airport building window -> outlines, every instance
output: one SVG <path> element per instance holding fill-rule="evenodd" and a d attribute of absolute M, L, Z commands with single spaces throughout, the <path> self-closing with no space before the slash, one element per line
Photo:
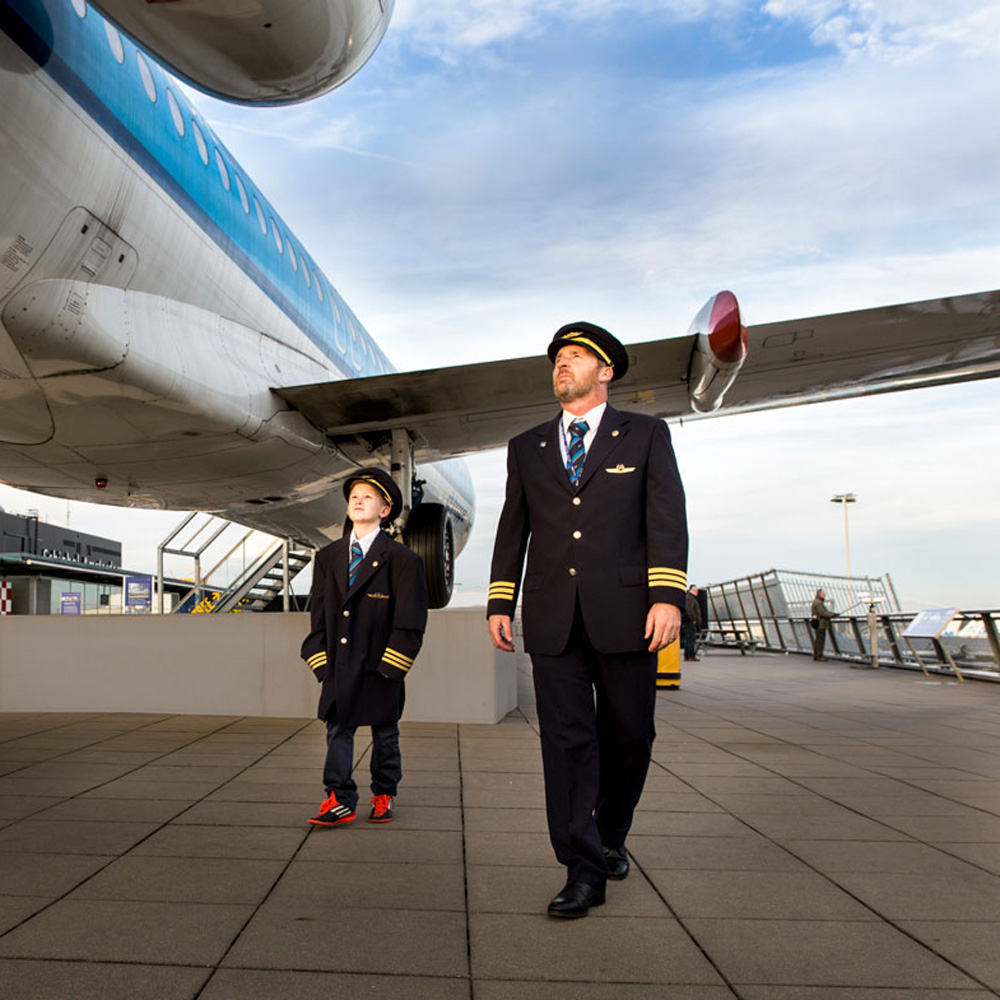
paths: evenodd
<path fill-rule="evenodd" d="M 87 12 L 86 3 L 82 0 L 72 0 L 73 9 L 80 18 L 84 18 Z"/>
<path fill-rule="evenodd" d="M 179 136 L 183 137 L 186 132 L 184 119 L 177 101 L 171 90 L 167 87 L 166 94 L 167 102 L 169 107 L 173 123 Z"/>
<path fill-rule="evenodd" d="M 230 177 L 223 158 L 217 147 L 214 151 L 217 166 L 222 184 L 227 192 L 231 189 Z"/>
<path fill-rule="evenodd" d="M 137 52 L 136 57 L 139 70 L 145 91 L 150 101 L 155 103 L 157 99 L 157 94 L 155 82 L 148 64 L 145 58 L 141 52 Z"/>
<path fill-rule="evenodd" d="M 105 22 L 105 29 L 108 42 L 112 52 L 116 60 L 119 64 L 124 64 L 125 58 L 124 47 L 118 30 L 109 22 Z"/>
<path fill-rule="evenodd" d="M 207 145 L 201 130 L 196 122 L 192 120 L 191 125 L 199 155 L 204 165 L 208 166 L 209 160 L 209 155 Z"/>
<path fill-rule="evenodd" d="M 267 233 L 267 225 L 264 213 L 256 196 L 253 196 L 253 203 L 261 230 L 261 231 L 265 236 Z"/>
<path fill-rule="evenodd" d="M 272 231 L 276 247 L 279 253 L 284 253 L 284 245 L 277 225 L 272 215 L 271 220 Z"/>
<path fill-rule="evenodd" d="M 246 214 L 250 214 L 250 206 L 249 201 L 245 187 L 239 175 L 234 173 L 233 175 L 235 183 L 243 209 Z"/>

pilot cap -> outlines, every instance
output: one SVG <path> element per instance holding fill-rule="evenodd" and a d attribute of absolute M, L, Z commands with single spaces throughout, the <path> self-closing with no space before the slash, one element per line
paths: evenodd
<path fill-rule="evenodd" d="M 390 512 L 385 521 L 390 522 L 401 514 L 403 504 L 401 491 L 389 473 L 378 467 L 365 467 L 354 472 L 345 481 L 343 487 L 344 498 L 348 499 L 352 488 L 355 484 L 361 482 L 372 486 L 390 508 Z"/>
<path fill-rule="evenodd" d="M 591 323 L 581 321 L 565 325 L 558 330 L 548 348 L 548 357 L 553 363 L 560 348 L 570 343 L 577 344 L 589 350 L 605 364 L 613 367 L 614 371 L 612 382 L 620 379 L 626 374 L 629 364 L 629 355 L 620 341 L 604 328 Z"/>

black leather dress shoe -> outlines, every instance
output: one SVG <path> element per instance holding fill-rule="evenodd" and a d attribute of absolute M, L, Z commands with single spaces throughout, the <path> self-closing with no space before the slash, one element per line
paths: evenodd
<path fill-rule="evenodd" d="M 586 916 L 590 907 L 605 904 L 605 891 L 588 883 L 577 881 L 568 881 L 558 895 L 553 898 L 548 907 L 547 912 L 549 916 L 564 918 L 578 918 Z"/>
<path fill-rule="evenodd" d="M 604 853 L 608 868 L 608 878 L 615 881 L 624 880 L 629 873 L 630 865 L 624 846 L 617 848 L 604 848 Z"/>

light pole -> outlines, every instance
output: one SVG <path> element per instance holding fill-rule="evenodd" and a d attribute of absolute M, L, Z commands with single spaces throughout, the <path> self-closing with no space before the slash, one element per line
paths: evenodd
<path fill-rule="evenodd" d="M 842 494 L 837 494 L 830 498 L 830 502 L 843 504 L 844 516 L 845 550 L 846 558 L 847 588 L 851 602 L 853 603 L 853 595 L 851 583 L 850 548 L 849 539 L 848 516 L 848 505 L 857 502 L 857 497 L 852 493 L 846 493 Z"/>

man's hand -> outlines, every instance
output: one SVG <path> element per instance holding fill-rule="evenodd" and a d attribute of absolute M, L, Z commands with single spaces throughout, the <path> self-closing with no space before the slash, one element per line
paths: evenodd
<path fill-rule="evenodd" d="M 651 640 L 648 648 L 650 652 L 657 652 L 667 646 L 679 636 L 681 620 L 681 609 L 675 605 L 666 603 L 657 603 L 652 605 L 647 616 L 644 638 Z"/>
<path fill-rule="evenodd" d="M 489 635 L 495 647 L 501 650 L 510 652 L 514 652 L 512 620 L 509 615 L 489 615 L 488 620 Z"/>

